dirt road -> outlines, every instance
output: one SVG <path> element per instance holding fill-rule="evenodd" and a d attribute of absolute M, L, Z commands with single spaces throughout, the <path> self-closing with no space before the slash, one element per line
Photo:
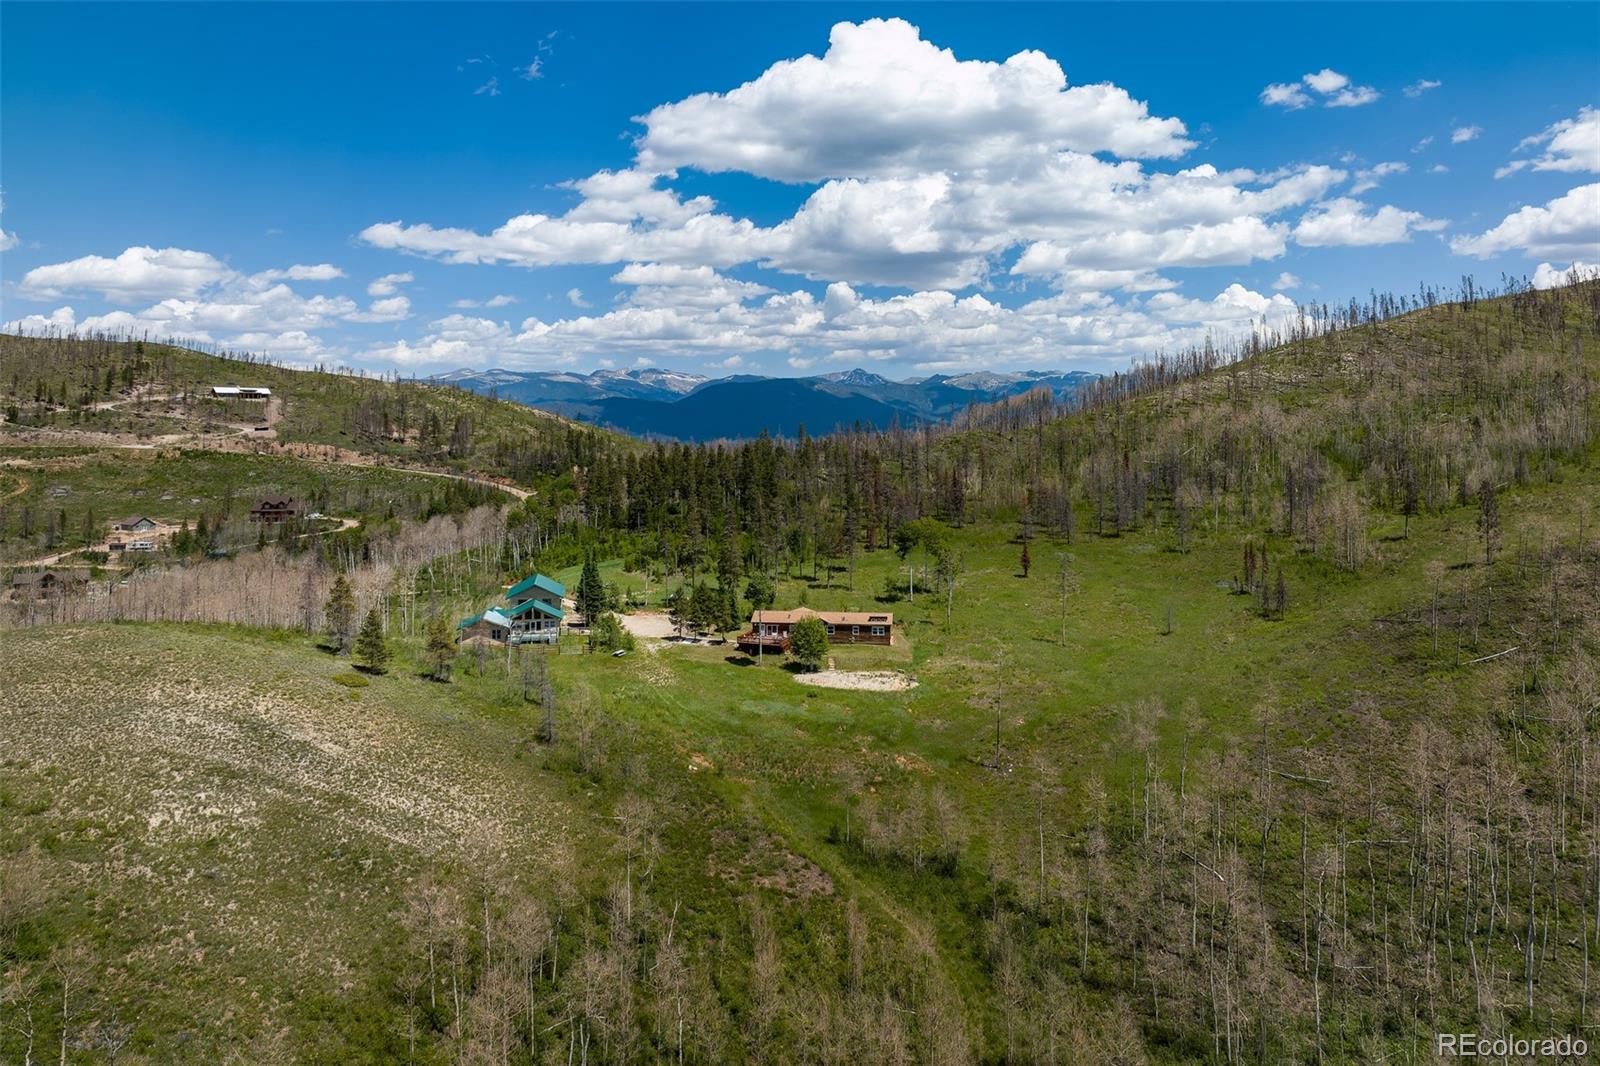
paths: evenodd
<path fill-rule="evenodd" d="M 619 614 L 619 621 L 626 630 L 637 637 L 653 639 L 665 639 L 676 635 L 676 630 L 667 614 L 657 613 Z"/>

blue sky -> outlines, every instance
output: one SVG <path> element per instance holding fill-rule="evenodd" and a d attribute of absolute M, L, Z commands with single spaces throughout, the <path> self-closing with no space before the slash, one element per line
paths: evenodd
<path fill-rule="evenodd" d="M 426 373 L 463 366 L 585 370 L 650 364 L 702 372 L 817 373 L 861 364 L 893 378 L 955 369 L 1112 368 L 1140 355 L 1283 321 L 1295 305 L 1505 273 L 1544 282 L 1600 253 L 1600 5 L 740 5 L 4 4 L 0 52 L 0 317 L 10 329 L 128 330 L 269 352 L 282 359 Z"/>

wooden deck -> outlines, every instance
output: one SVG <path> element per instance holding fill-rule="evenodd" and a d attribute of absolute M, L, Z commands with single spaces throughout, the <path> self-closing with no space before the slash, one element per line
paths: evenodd
<path fill-rule="evenodd" d="M 751 630 L 737 637 L 737 645 L 740 650 L 752 654 L 765 653 L 782 654 L 787 652 L 790 643 L 788 635 L 774 635 L 760 636 Z"/>

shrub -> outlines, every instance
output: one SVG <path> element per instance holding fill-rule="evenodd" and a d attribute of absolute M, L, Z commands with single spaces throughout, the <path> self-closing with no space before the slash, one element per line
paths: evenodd
<path fill-rule="evenodd" d="M 623 627 L 616 615 L 607 612 L 597 617 L 590 629 L 590 641 L 592 647 L 605 651 L 624 650 L 633 650 L 636 646 L 636 641 L 632 634 Z"/>
<path fill-rule="evenodd" d="M 807 670 L 819 670 L 826 655 L 828 644 L 826 626 L 820 618 L 808 617 L 800 620 L 791 628 L 789 654 Z"/>

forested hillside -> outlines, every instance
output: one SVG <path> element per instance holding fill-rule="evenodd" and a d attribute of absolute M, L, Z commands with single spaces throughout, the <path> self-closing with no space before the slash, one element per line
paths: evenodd
<path fill-rule="evenodd" d="M 0 763 L 0 951 L 7 971 L 0 1058 L 82 1043 L 160 1061 L 780 1062 L 1357 1063 L 1427 1060 L 1436 1031 L 1542 1036 L 1586 1030 L 1600 930 L 1600 750 L 1600 282 L 1559 289 L 1370 302 L 1308 315 L 1289 335 L 1154 361 L 1061 401 L 1040 393 L 969 411 L 951 426 L 721 445 L 646 446 L 565 426 L 535 445 L 568 466 L 518 503 L 404 527 L 363 553 L 264 553 L 188 566 L 0 633 L 0 669 L 22 695 L 0 710 L 0 733 L 22 740 Z M 881 691 L 820 687 L 710 640 L 591 655 L 582 636 L 551 650 L 464 649 L 442 662 L 426 636 L 432 614 L 466 614 L 533 569 L 572 578 L 591 561 L 613 605 L 700 602 L 709 629 L 763 605 L 893 611 L 893 647 L 829 647 L 841 666 L 905 680 Z M 344 671 L 327 643 L 341 578 L 384 626 L 394 658 L 385 674 Z M 483 472 L 521 476 L 510 444 L 473 453 Z M 364 383 L 393 410 L 412 385 Z M 126 734 L 119 763 L 93 739 Z"/>
<path fill-rule="evenodd" d="M 502 475 L 527 482 L 560 475 L 588 459 L 603 440 L 620 447 L 624 440 L 515 403 L 495 400 L 449 386 L 402 379 L 289 368 L 246 355 L 213 355 L 182 347 L 126 338 L 30 337 L 0 334 L 0 431 L 53 444 L 65 435 L 103 432 L 107 444 L 136 441 L 163 443 L 191 435 L 240 436 L 239 448 L 278 442 L 348 449 L 392 459 Z M 212 398 L 214 385 L 240 385 L 272 389 L 275 402 Z"/>
<path fill-rule="evenodd" d="M 1591 342 L 1600 305 L 1600 283 L 1444 304 L 1401 314 L 1395 301 L 1303 323 L 1295 337 L 1230 362 L 1215 349 L 1158 361 L 1085 388 L 1080 414 L 1043 392 L 966 412 L 956 428 L 840 435 L 786 442 L 763 439 L 735 446 L 658 446 L 648 452 L 602 452 L 585 474 L 584 501 L 590 526 L 666 539 L 660 548 L 673 557 L 701 552 L 733 535 L 750 565 L 773 567 L 780 556 L 844 557 L 885 544 L 891 532 L 909 519 L 929 516 L 957 526 L 977 520 L 1012 520 L 1061 533 L 1160 532 L 1181 549 L 1202 526 L 1210 536 L 1281 534 L 1351 570 L 1369 551 L 1367 529 L 1382 516 L 1433 511 L 1475 500 L 1485 489 L 1549 481 L 1558 465 L 1585 459 L 1593 443 L 1596 355 Z"/>

